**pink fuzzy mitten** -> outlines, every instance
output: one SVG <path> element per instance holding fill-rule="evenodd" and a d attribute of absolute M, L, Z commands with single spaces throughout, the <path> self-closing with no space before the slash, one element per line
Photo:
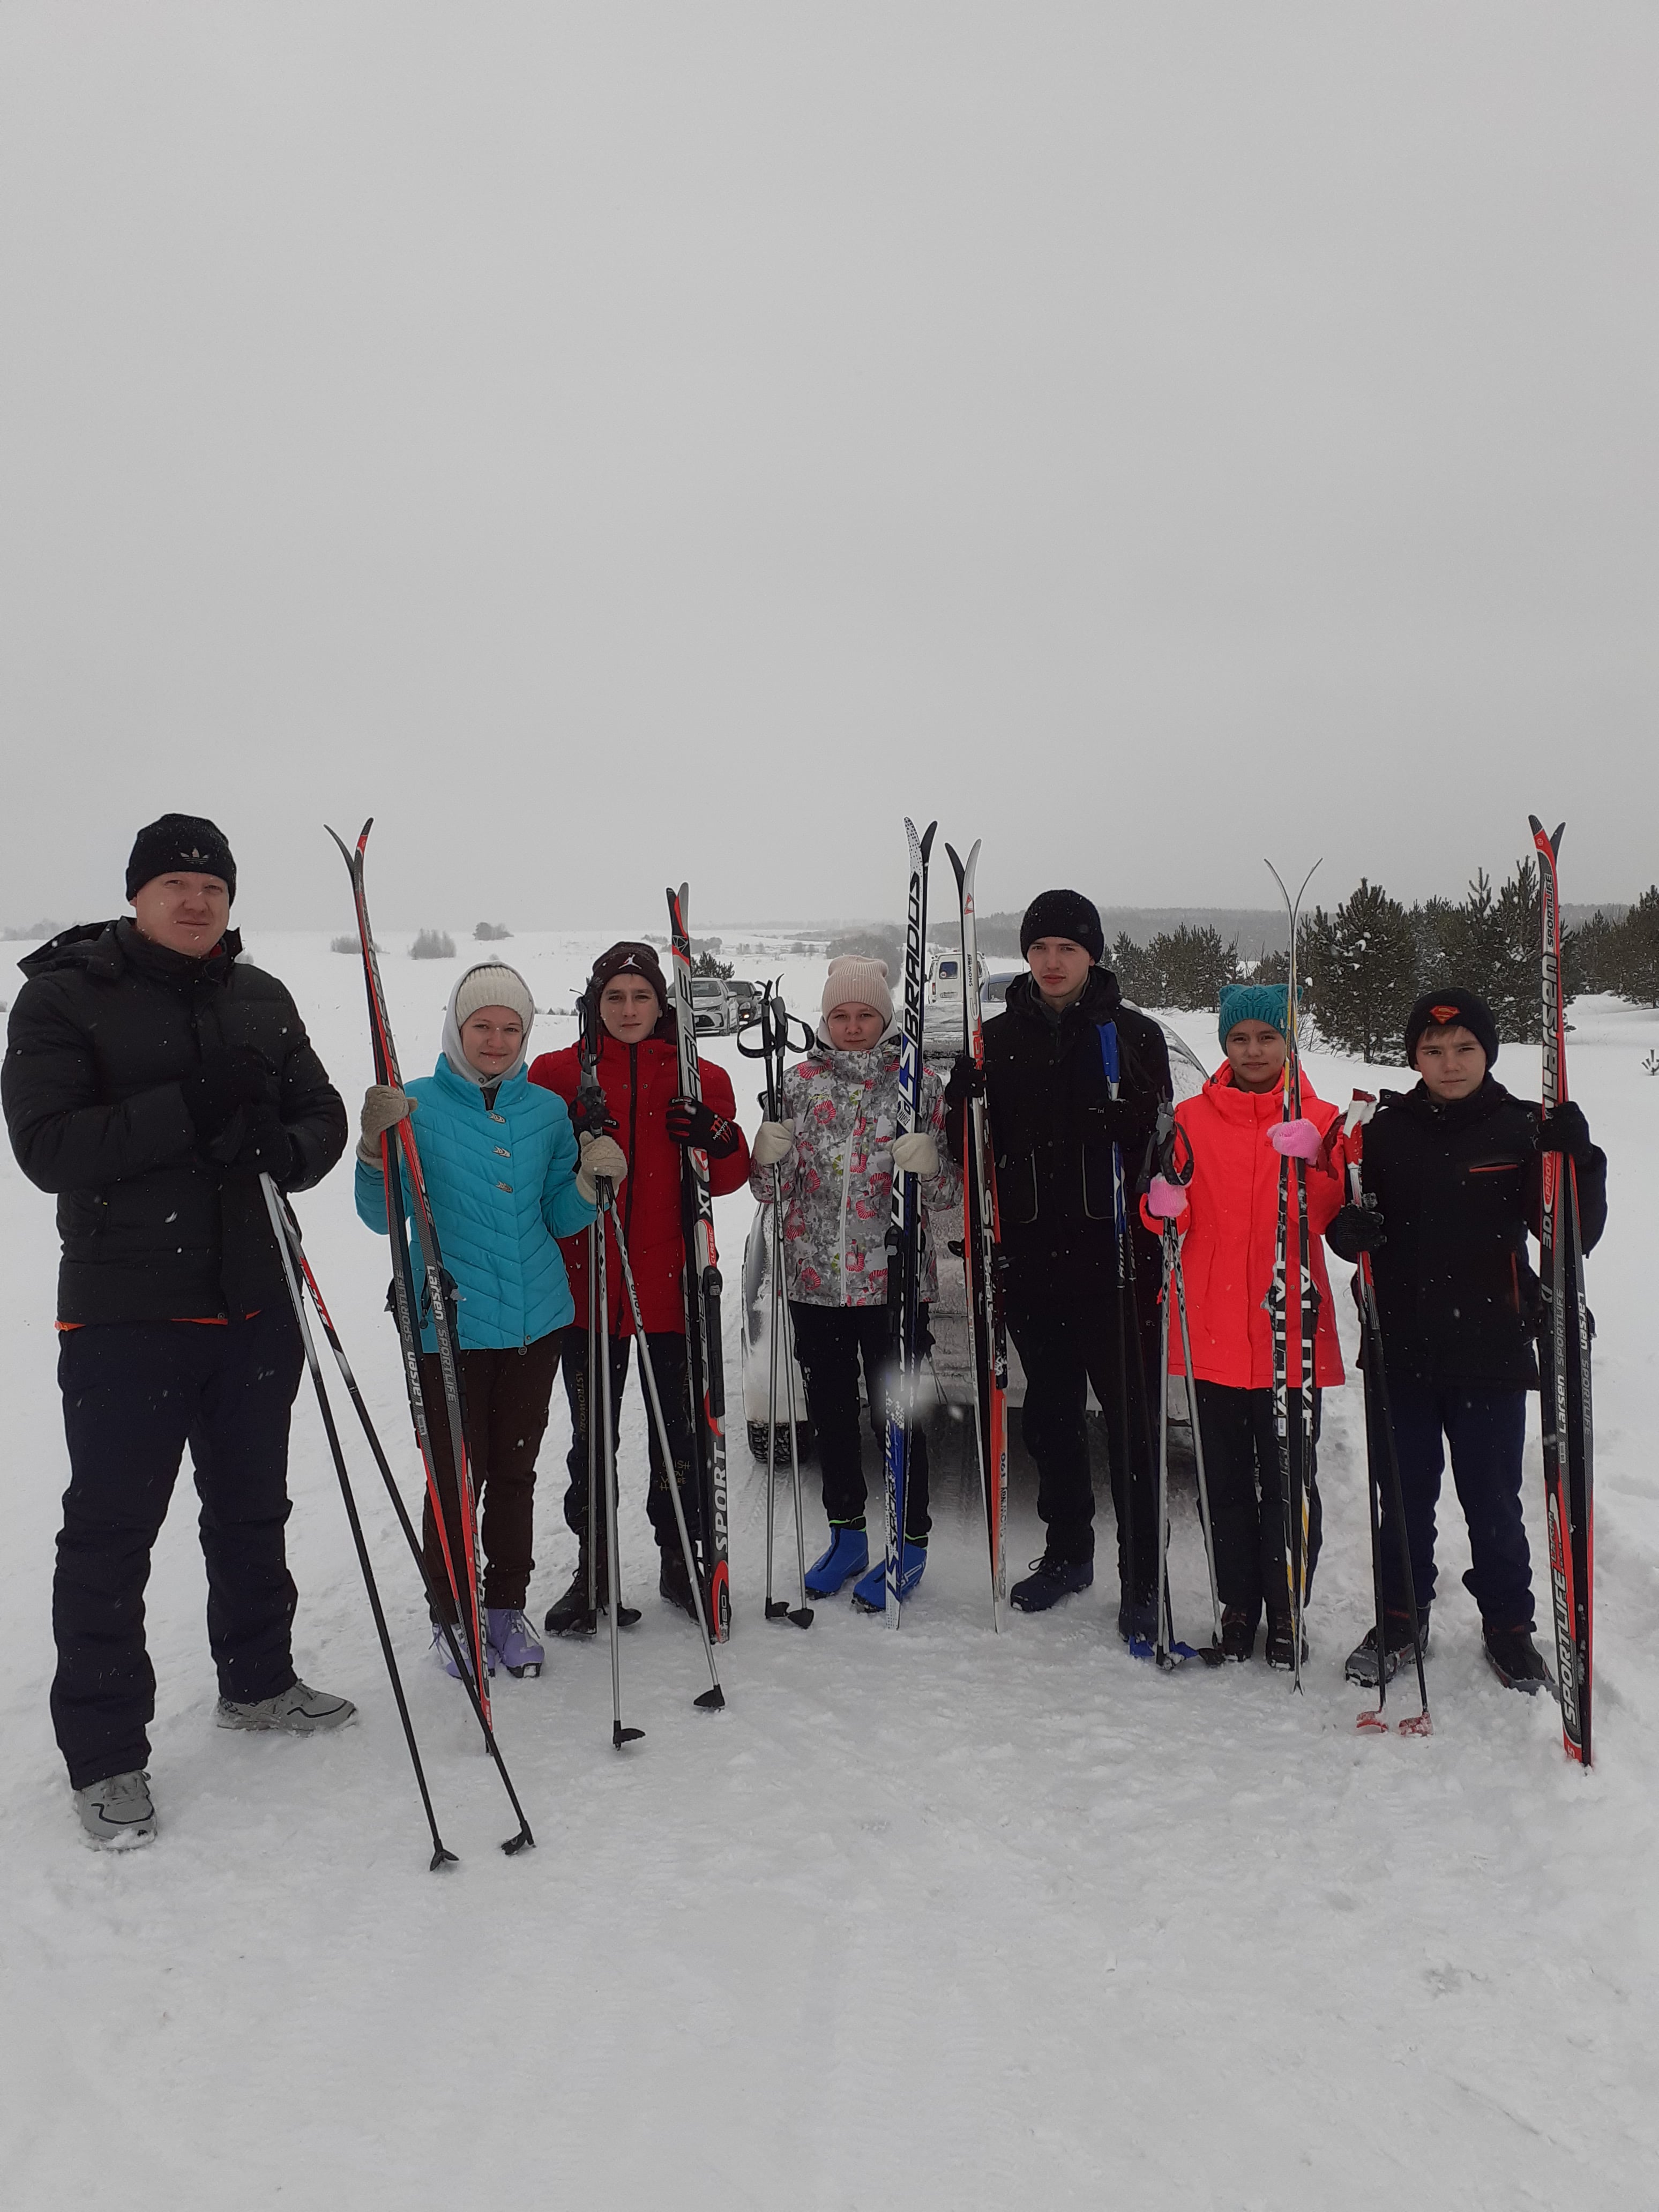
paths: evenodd
<path fill-rule="evenodd" d="M 1269 1133 L 1269 1141 L 1274 1150 L 1281 1155 L 1311 1162 L 1318 1158 L 1322 1141 L 1320 1131 L 1311 1121 L 1304 1118 L 1282 1121 L 1272 1127 Z"/>
<path fill-rule="evenodd" d="M 1161 1175 L 1154 1175 L 1151 1179 L 1146 1199 L 1147 1210 L 1156 1218 L 1172 1221 L 1186 1210 L 1188 1201 L 1185 1188 L 1173 1183 Z"/>

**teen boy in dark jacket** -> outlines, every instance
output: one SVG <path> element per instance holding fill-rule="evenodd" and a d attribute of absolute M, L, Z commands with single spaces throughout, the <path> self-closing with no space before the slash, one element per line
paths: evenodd
<path fill-rule="evenodd" d="M 307 1188 L 336 1164 L 347 1139 L 346 1116 L 285 988 L 239 958 L 240 939 L 227 926 L 236 870 L 222 832 L 204 818 L 168 815 L 138 833 L 125 878 L 135 918 L 69 930 L 21 963 L 27 981 L 12 1012 L 1 1088 L 13 1152 L 32 1182 L 58 1196 L 60 1371 L 71 1474 L 58 1547 L 52 1611 L 58 1660 L 52 1711 L 85 1833 L 95 1843 L 143 1842 L 155 1828 L 145 1767 L 155 1686 L 143 1632 L 149 1565 L 187 1440 L 202 1499 L 210 1644 L 218 1672 L 220 1725 L 307 1733 L 350 1719 L 354 1707 L 297 1682 L 289 1650 L 295 1594 L 285 1562 L 287 1440 L 301 1351 L 258 1178 L 265 1170 L 285 1190 Z"/>
<path fill-rule="evenodd" d="M 1020 1610 L 1040 1611 L 1092 1583 L 1094 1505 L 1085 1413 L 1091 1381 L 1106 1416 L 1110 1478 L 1117 1521 L 1121 1633 L 1152 1633 L 1156 1571 L 1156 1507 L 1150 1477 L 1157 1374 L 1158 1246 L 1139 1221 L 1135 1194 L 1162 1102 L 1172 1094 L 1167 1047 L 1158 1023 L 1123 1004 L 1115 976 L 1100 966 L 1104 939 L 1095 906 L 1076 891 L 1051 890 L 1036 898 L 1022 920 L 1021 945 L 1031 973 L 1009 987 L 1006 1012 L 986 1023 L 984 1075 L 998 1184 L 1009 1327 L 1026 1376 L 1021 1433 L 1037 1465 L 1046 1550 L 1034 1573 L 1009 1593 Z M 1114 1146 L 1122 1160 L 1122 1239 L 1114 1184 Z M 1116 1097 L 1108 1066 L 1116 1050 Z"/>
<path fill-rule="evenodd" d="M 1449 987 L 1419 1000 L 1406 1024 L 1406 1059 L 1422 1078 L 1411 1092 L 1386 1095 L 1364 1135 L 1363 1179 L 1371 1207 L 1344 1206 L 1326 1233 L 1330 1248 L 1348 1261 L 1371 1251 L 1415 1591 L 1425 1640 L 1435 1579 L 1436 1508 L 1449 1441 L 1455 1483 L 1468 1528 L 1473 1565 L 1463 1577 L 1480 1611 L 1486 1656 L 1505 1683 L 1533 1692 L 1547 1674 L 1536 1646 L 1529 1553 L 1520 1500 L 1527 1393 L 1539 1384 L 1534 1342 L 1540 1303 L 1526 1237 L 1538 1233 L 1542 1152 L 1566 1152 L 1576 1165 L 1584 1249 L 1593 1248 L 1606 1224 L 1606 1161 L 1576 1103 L 1559 1106 L 1546 1121 L 1491 1077 L 1499 1047 L 1492 1010 L 1474 994 Z M 1383 1544 L 1386 1645 L 1382 1663 L 1390 1677 L 1413 1640 L 1393 1527 Z M 1375 1626 L 1348 1660 L 1350 1679 L 1375 1683 L 1378 1662 Z"/>

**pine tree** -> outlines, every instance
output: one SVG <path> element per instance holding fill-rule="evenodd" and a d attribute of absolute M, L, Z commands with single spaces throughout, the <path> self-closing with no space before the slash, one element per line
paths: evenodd
<path fill-rule="evenodd" d="M 1307 978 L 1310 1005 L 1323 1039 L 1374 1064 L 1392 1062 L 1398 1052 L 1407 1016 L 1417 993 L 1418 939 L 1412 915 L 1382 889 L 1363 879 L 1355 892 L 1330 915 L 1320 908 L 1304 923 L 1298 963 Z"/>
<path fill-rule="evenodd" d="M 1236 943 L 1224 943 L 1216 928 L 1182 924 L 1172 932 L 1158 933 L 1146 948 L 1147 964 L 1158 973 L 1160 993 L 1147 1002 L 1178 1010 L 1194 1011 L 1215 1008 L 1222 985 L 1235 979 L 1237 968 Z"/>
<path fill-rule="evenodd" d="M 1124 997 L 1136 1006 L 1161 1005 L 1167 1002 L 1162 998 L 1162 977 L 1146 949 L 1134 943 L 1126 933 L 1121 933 L 1111 949 L 1109 964 Z"/>
<path fill-rule="evenodd" d="M 1659 1006 L 1659 886 L 1650 886 L 1611 931 L 1608 988 L 1630 1002 L 1645 1006 Z"/>

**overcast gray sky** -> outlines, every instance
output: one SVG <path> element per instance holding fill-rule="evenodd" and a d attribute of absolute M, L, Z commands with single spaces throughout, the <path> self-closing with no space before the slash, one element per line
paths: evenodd
<path fill-rule="evenodd" d="M 386 920 L 659 926 L 662 884 L 689 873 L 704 919 L 896 912 L 907 810 L 984 848 L 981 903 L 1006 908 L 1058 879 L 1131 903 L 1265 903 L 1264 851 L 1340 896 L 1363 871 L 1409 896 L 1513 865 L 1529 809 L 1570 818 L 1565 895 L 1628 897 L 1656 876 L 1659 31 L 1650 6 L 1323 0 L 567 5 L 13 2 L 0 18 L 0 718 L 6 752 L 0 921 L 112 912 L 133 827 L 167 807 L 212 812 L 238 850 L 245 921 L 346 923 L 343 872 L 319 825 L 377 816 L 375 902 Z"/>

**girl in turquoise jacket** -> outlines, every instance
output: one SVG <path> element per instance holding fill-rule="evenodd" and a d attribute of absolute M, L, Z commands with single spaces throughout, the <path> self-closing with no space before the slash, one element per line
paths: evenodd
<path fill-rule="evenodd" d="M 469 1458 L 481 1507 L 488 1661 L 520 1676 L 539 1674 L 544 1654 L 525 1615 L 532 1559 L 535 1466 L 573 1302 L 557 1242 L 594 1219 L 594 1176 L 622 1180 L 627 1160 L 611 1138 L 576 1139 L 563 1100 L 529 1082 L 524 1066 L 534 1003 L 521 976 L 494 961 L 467 970 L 452 994 L 435 1073 L 407 1086 L 373 1085 L 365 1095 L 355 1194 L 360 1218 L 382 1236 L 387 1231 L 380 1141 L 383 1132 L 410 1112 L 441 1249 L 456 1290 L 456 1324 Z M 461 1559 L 459 1511 L 434 1334 L 428 1318 L 423 1332 L 420 1370 L 452 1559 Z M 458 1612 L 429 1497 L 423 1522 L 428 1567 L 453 1626 Z M 454 1674 L 442 1632 L 434 1622 L 434 1649 Z"/>

